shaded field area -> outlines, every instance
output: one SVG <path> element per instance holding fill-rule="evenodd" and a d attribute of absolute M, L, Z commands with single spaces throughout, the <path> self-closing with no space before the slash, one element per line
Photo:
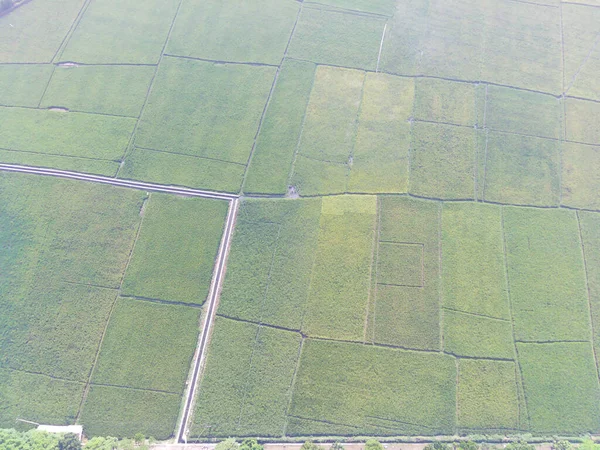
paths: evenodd
<path fill-rule="evenodd" d="M 206 297 L 227 208 L 226 202 L 170 196 L 114 187 L 25 175 L 2 173 L 0 177 L 0 240 L 2 244 L 0 290 L 0 348 L 1 394 L 7 400 L 0 414 L 0 426 L 13 428 L 16 418 L 55 424 L 83 423 L 87 434 L 130 436 L 138 432 L 167 439 L 173 432 L 199 331 L 200 308 Z M 163 290 L 162 286 L 177 287 L 176 291 Z"/>

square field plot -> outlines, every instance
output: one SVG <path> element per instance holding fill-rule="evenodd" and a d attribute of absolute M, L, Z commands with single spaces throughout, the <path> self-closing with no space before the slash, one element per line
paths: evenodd
<path fill-rule="evenodd" d="M 514 362 L 460 359 L 458 363 L 457 412 L 458 412 L 457 425 L 463 431 L 474 430 L 499 430 L 502 434 L 509 430 L 519 430 L 525 428 L 526 424 L 519 424 L 519 402 L 517 392 L 516 370 Z"/>
<path fill-rule="evenodd" d="M 49 85 L 41 102 L 41 107 L 64 107 L 71 110 L 104 114 L 138 117 L 146 97 L 155 68 L 150 66 L 100 66 L 56 67 Z"/>
<path fill-rule="evenodd" d="M 385 18 L 373 16 L 352 14 L 345 12 L 305 6 L 302 11 L 293 37 L 291 41 L 288 53 L 290 57 L 307 60 L 312 62 L 331 65 L 375 70 L 377 62 L 379 48 L 385 23 Z"/>
<path fill-rule="evenodd" d="M 559 184 L 560 150 L 560 142 L 556 140 L 545 139 L 534 137 L 489 132 L 487 140 L 487 157 L 485 163 L 484 198 L 489 201 L 522 205 L 547 206 L 555 206 L 559 204 L 560 188 Z"/>
<path fill-rule="evenodd" d="M 567 142 L 563 144 L 562 159 L 562 204 L 578 208 L 600 210 L 600 146 L 592 146 Z"/>
<path fill-rule="evenodd" d="M 548 344 L 518 344 L 518 351 L 527 401 L 527 407 L 531 422 L 531 431 L 540 434 L 551 434 L 568 433 L 572 435 L 580 435 L 588 433 L 597 433 L 600 428 L 600 393 L 592 348 L 590 343 L 552 343 Z"/>
<path fill-rule="evenodd" d="M 219 200 L 192 198 L 182 198 L 171 195 L 153 193 L 148 200 L 143 211 L 143 220 L 130 262 L 122 286 L 123 295 L 140 297 L 195 304 L 203 304 L 207 295 L 228 206 L 227 202 Z"/>
<path fill-rule="evenodd" d="M 11 106 L 37 107 L 41 100 L 42 96 L 54 69 L 54 66 L 50 64 L 8 64 L 4 65 L 0 65 L 0 105 Z"/>
<path fill-rule="evenodd" d="M 566 124 L 566 140 L 573 141 L 596 145 L 600 145 L 600 103 L 576 99 L 568 98 L 565 100 Z"/>
<path fill-rule="evenodd" d="M 445 199 L 474 199 L 476 150 L 477 143 L 475 130 L 463 127 L 418 122 L 413 124 L 413 135 L 410 160 L 410 185 L 409 192 L 418 196 Z"/>
<path fill-rule="evenodd" d="M 379 284 L 386 284 L 411 287 L 422 287 L 424 282 L 424 245 L 416 243 L 407 243 L 383 242 L 379 244 L 378 252 L 377 271 Z"/>
<path fill-rule="evenodd" d="M 88 6 L 64 49 L 57 59 L 61 61 L 101 64 L 127 63 L 132 64 L 157 64 L 163 47 L 179 4 L 179 0 L 149 0 L 141 3 L 133 2 L 124 2 L 117 0 L 106 0 L 99 2 L 91 2 Z"/>
<path fill-rule="evenodd" d="M 299 4 L 293 1 L 267 0 L 255 0 L 251 1 L 237 0 L 224 1 L 220 0 L 193 0 L 184 2 L 177 16 L 166 50 L 167 54 L 222 61 L 251 62 L 278 65 L 282 59 L 298 13 Z"/>
<path fill-rule="evenodd" d="M 136 146 L 147 148 L 216 159 L 222 161 L 246 164 L 252 148 L 253 142 L 275 73 L 275 68 L 224 64 L 173 58 L 164 58 L 142 117 L 135 139 Z"/>

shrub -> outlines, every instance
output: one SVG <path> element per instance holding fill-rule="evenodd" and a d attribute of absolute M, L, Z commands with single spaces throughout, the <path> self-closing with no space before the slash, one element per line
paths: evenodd
<path fill-rule="evenodd" d="M 318 445 L 309 440 L 308 440 L 304 442 L 301 447 L 300 450 L 322 450 L 321 446 Z"/>
<path fill-rule="evenodd" d="M 449 444 L 437 441 L 429 444 L 423 449 L 426 450 L 451 450 L 452 446 Z"/>
<path fill-rule="evenodd" d="M 215 450 L 238 450 L 240 446 L 239 445 L 234 438 L 229 438 L 222 441 L 220 442 L 216 445 Z"/>
<path fill-rule="evenodd" d="M 366 441 L 365 446 L 365 450 L 383 450 L 384 448 L 382 444 L 378 441 L 374 439 L 370 439 Z"/>

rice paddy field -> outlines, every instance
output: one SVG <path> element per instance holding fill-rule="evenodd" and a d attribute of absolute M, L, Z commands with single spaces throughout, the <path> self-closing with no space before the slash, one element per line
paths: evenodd
<path fill-rule="evenodd" d="M 600 8 L 597 0 L 148 0 L 32 0 L 0 17 L 0 164 L 13 164 L 224 193 L 240 199 L 215 317 L 185 431 L 188 440 L 204 442 L 232 436 L 279 440 L 378 438 L 412 439 L 416 436 L 577 436 L 600 433 L 600 100 Z M 83 424 L 86 435 L 130 437 L 138 433 L 164 440 L 173 439 L 184 414 L 190 373 L 229 208 L 228 201 L 0 171 L 0 427 L 14 427 L 16 418 L 52 424 Z"/>

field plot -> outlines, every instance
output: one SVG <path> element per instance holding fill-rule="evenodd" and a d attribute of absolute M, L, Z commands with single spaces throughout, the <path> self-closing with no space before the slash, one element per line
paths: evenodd
<path fill-rule="evenodd" d="M 568 140 L 590 144 L 600 145 L 600 103 L 568 98 L 565 103 L 566 119 L 566 139 Z"/>
<path fill-rule="evenodd" d="M 591 146 L 573 143 L 564 143 L 562 149 L 562 162 L 561 166 L 562 170 L 562 190 L 561 203 L 568 206 L 579 208 L 600 210 L 600 145 L 596 146 Z"/>
<path fill-rule="evenodd" d="M 356 137 L 350 163 L 350 172 L 348 176 L 347 192 L 372 193 L 403 193 L 407 191 L 408 165 L 411 126 L 408 121 L 412 111 L 414 95 L 414 80 L 382 74 L 367 73 L 364 84 Z"/>
<path fill-rule="evenodd" d="M 369 308 L 370 314 L 366 337 L 368 341 L 409 348 L 438 350 L 440 344 L 439 315 L 439 250 L 439 205 L 434 202 L 415 200 L 404 197 L 386 197 L 380 198 L 378 244 L 374 261 L 375 285 L 372 289 Z"/>
<path fill-rule="evenodd" d="M 510 319 L 504 263 L 501 208 L 492 205 L 457 203 L 444 204 L 442 217 L 443 291 L 444 306 L 453 310 L 501 319 Z"/>
<path fill-rule="evenodd" d="M 548 206 L 557 206 L 560 198 L 560 142 L 555 140 L 496 132 L 489 132 L 487 138 L 487 157 L 485 162 L 483 195 L 485 200 L 500 203 L 523 205 Z"/>
<path fill-rule="evenodd" d="M 395 7 L 395 0 L 321 0 L 315 3 L 327 5 L 338 8 L 377 14 L 390 16 L 394 13 Z"/>
<path fill-rule="evenodd" d="M 8 64 L 6 65 L 0 65 L 0 105 L 9 106 L 37 107 L 40 101 L 54 69 L 52 65 L 48 64 Z"/>
<path fill-rule="evenodd" d="M 0 18 L 0 63 L 50 63 L 67 35 L 71 26 L 84 4 L 84 0 L 61 0 L 55 1 L 43 0 L 39 2 L 33 2 L 23 5 L 9 15 Z"/>
<path fill-rule="evenodd" d="M 553 341 L 576 340 L 586 341 L 590 338 L 588 301 L 585 286 L 585 274 L 577 218 L 575 212 L 563 210 L 537 209 L 504 207 L 504 230 L 506 242 L 506 253 L 512 311 L 517 340 L 530 341 Z"/>
<path fill-rule="evenodd" d="M 242 203 L 236 225 L 236 229 L 228 262 L 226 278 L 220 300 L 219 314 L 240 319 L 280 326 L 297 330 L 301 329 L 311 279 L 319 229 L 319 222 L 321 211 L 321 199 L 310 199 L 297 201 L 283 200 L 249 200 Z"/>
<path fill-rule="evenodd" d="M 269 193 L 284 194 L 288 187 L 289 174 L 296 151 L 313 82 L 316 68 L 315 64 L 287 59 L 283 64 L 257 140 L 256 147 L 249 167 L 244 189 L 248 193 Z"/>
<path fill-rule="evenodd" d="M 342 196 L 323 198 L 318 243 L 303 330 L 307 335 L 352 340 L 363 340 L 366 323 L 366 311 L 371 281 L 371 269 L 375 237 L 376 217 L 376 198 L 372 196 Z"/>
<path fill-rule="evenodd" d="M 414 111 L 414 118 L 423 120 L 460 125 L 471 126 L 475 125 L 483 112 L 483 102 L 479 101 L 480 90 L 477 85 L 468 83 L 459 83 L 436 79 L 426 78 L 417 78 Z"/>
<path fill-rule="evenodd" d="M 192 198 L 181 198 L 166 194 L 153 194 L 145 206 L 143 223 L 123 282 L 122 292 L 124 296 L 144 297 L 186 303 L 203 304 L 208 293 L 209 285 L 227 211 L 227 203 L 219 200 Z"/>
<path fill-rule="evenodd" d="M 218 317 L 207 362 L 208 367 L 201 383 L 191 432 L 191 436 L 198 437 L 207 435 L 216 436 L 229 436 L 233 433 L 239 436 L 281 436 L 284 432 L 287 410 L 290 399 L 290 389 L 299 353 L 301 338 L 299 334 Z"/>
<path fill-rule="evenodd" d="M 108 0 L 100 2 L 91 2 L 68 41 L 67 45 L 58 57 L 59 61 L 68 61 L 92 64 L 118 63 L 139 64 L 157 64 L 179 4 L 180 0 L 151 0 L 140 3 L 136 2 L 121 2 L 117 0 Z"/>
<path fill-rule="evenodd" d="M 288 53 L 290 57 L 328 65 L 374 70 L 376 69 L 380 43 L 386 22 L 385 18 L 367 15 L 360 15 L 309 5 L 303 7 L 294 35 L 291 41 Z"/>
<path fill-rule="evenodd" d="M 104 114 L 138 117 L 145 99 L 155 68 L 150 66 L 128 66 L 108 65 L 100 66 L 56 67 L 49 85 L 41 102 L 41 107 L 62 107 L 72 110 Z"/>
<path fill-rule="evenodd" d="M 334 430 L 342 425 L 352 429 L 355 435 L 375 434 L 380 435 L 451 434 L 454 426 L 455 408 L 455 361 L 447 355 L 421 352 L 410 352 L 337 342 L 309 340 L 305 341 L 289 416 L 301 419 L 310 419 L 331 425 L 322 428 Z M 308 422 L 288 426 L 288 435 L 303 435 L 312 434 L 312 423 Z"/>
<path fill-rule="evenodd" d="M 277 65 L 281 62 L 299 10 L 299 4 L 293 1 L 259 0 L 248 2 L 241 0 L 232 0 L 225 2 L 217 0 L 206 1 L 194 0 L 183 2 L 166 49 L 167 54 L 222 61 L 250 62 Z"/>
<path fill-rule="evenodd" d="M 538 433 L 561 433 L 566 432 L 574 434 L 598 433 L 600 419 L 600 390 L 598 384 L 598 378 L 594 362 L 592 349 L 590 343 L 551 343 L 549 344 L 518 344 L 518 352 L 523 375 L 528 409 L 531 419 L 531 430 Z"/>
<path fill-rule="evenodd" d="M 0 162 L 9 164 L 27 165 L 65 170 L 108 176 L 114 176 L 119 168 L 119 162 L 97 159 L 81 158 L 68 156 L 54 155 L 50 155 L 32 152 L 7 150 L 0 149 Z"/>
<path fill-rule="evenodd" d="M 458 363 L 457 410 L 457 426 L 464 431 L 497 430 L 504 432 L 523 428 L 519 421 L 519 405 L 517 394 L 515 364 L 511 362 L 460 359 Z"/>
<path fill-rule="evenodd" d="M 475 130 L 470 128 L 428 123 L 414 123 L 413 128 L 413 138 L 410 159 L 410 177 L 409 192 L 418 196 L 443 199 L 473 199 L 474 195 L 477 142 Z"/>

